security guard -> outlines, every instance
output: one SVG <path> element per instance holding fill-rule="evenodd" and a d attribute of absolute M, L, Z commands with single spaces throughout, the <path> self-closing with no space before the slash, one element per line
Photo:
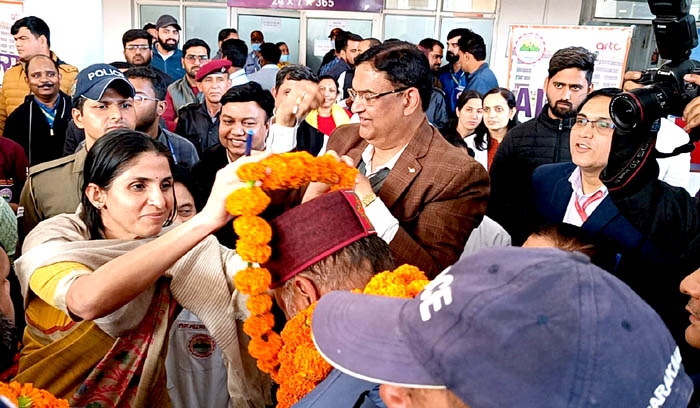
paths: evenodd
<path fill-rule="evenodd" d="M 73 100 L 72 118 L 76 126 L 86 131 L 85 146 L 74 154 L 34 166 L 30 168 L 28 177 L 20 197 L 20 204 L 24 209 L 23 225 L 25 235 L 41 221 L 58 214 L 75 212 L 82 197 L 82 174 L 87 152 L 99 137 L 110 131 L 122 128 L 135 129 L 134 89 L 119 70 L 107 64 L 94 64 L 81 71 L 77 76 Z"/>

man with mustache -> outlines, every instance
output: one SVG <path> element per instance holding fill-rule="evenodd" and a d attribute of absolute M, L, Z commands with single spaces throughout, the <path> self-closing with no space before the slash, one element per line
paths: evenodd
<path fill-rule="evenodd" d="M 531 215 L 533 210 L 527 206 L 531 192 L 531 178 L 535 167 L 544 164 L 571 161 L 571 155 L 569 149 L 569 134 L 575 119 L 576 112 L 582 102 L 593 89 L 592 77 L 594 68 L 595 55 L 582 47 L 568 47 L 556 51 L 549 62 L 548 76 L 544 81 L 544 89 L 548 102 L 539 116 L 510 130 L 500 146 L 493 160 L 490 171 L 491 181 L 491 190 L 487 215 L 503 226 L 511 234 L 513 245 L 521 245 L 533 228 Z"/>
<path fill-rule="evenodd" d="M 221 109 L 221 99 L 224 94 L 231 86 L 228 71 L 231 66 L 231 62 L 226 60 L 214 60 L 201 67 L 198 71 L 195 78 L 200 92 L 204 95 L 203 101 L 183 106 L 180 110 L 175 133 L 188 139 L 194 144 L 200 154 L 210 147 L 219 143 L 219 117 Z"/>
<path fill-rule="evenodd" d="M 19 58 L 19 62 L 7 70 L 4 74 L 0 91 L 0 131 L 4 127 L 7 116 L 23 103 L 25 96 L 29 94 L 30 90 L 26 82 L 26 62 L 34 56 L 39 54 L 49 56 L 58 64 L 62 78 L 60 85 L 62 91 L 69 93 L 78 72 L 77 68 L 62 61 L 50 48 L 50 30 L 47 24 L 40 18 L 33 16 L 27 16 L 16 21 L 11 27 L 10 32 L 13 37 Z"/>
<path fill-rule="evenodd" d="M 61 75 L 57 62 L 45 55 L 36 55 L 27 62 L 26 69 L 27 75 L 25 80 L 32 94 L 26 96 L 23 104 L 18 107 L 6 120 L 3 136 L 12 139 L 21 145 L 25 152 L 31 166 L 59 158 L 62 154 L 66 129 L 71 118 L 72 103 L 69 96 L 60 90 Z"/>
<path fill-rule="evenodd" d="M 166 74 L 175 79 L 180 79 L 186 74 L 182 64 L 183 53 L 178 48 L 179 40 L 179 36 L 181 28 L 175 18 L 169 15 L 161 15 L 156 22 L 156 27 L 158 31 L 158 39 L 153 48 L 152 67 Z"/>

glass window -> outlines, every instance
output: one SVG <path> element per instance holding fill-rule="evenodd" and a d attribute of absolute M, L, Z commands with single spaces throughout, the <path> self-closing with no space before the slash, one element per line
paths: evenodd
<path fill-rule="evenodd" d="M 386 0 L 385 4 L 385 8 L 388 9 L 414 10 L 418 9 L 425 10 L 436 10 L 437 4 L 437 0 Z M 457 0 L 460 1 L 465 1 L 463 0 Z"/>
<path fill-rule="evenodd" d="M 198 38 L 204 40 L 209 46 L 211 50 L 210 55 L 212 59 L 218 50 L 218 33 L 220 29 L 226 27 L 227 19 L 227 8 L 201 7 L 185 7 L 185 41 L 192 38 Z"/>
<path fill-rule="evenodd" d="M 393 15 L 389 14 L 385 15 L 384 30 L 384 39 L 396 38 L 416 44 L 420 42 L 423 38 L 434 37 L 435 18 L 426 16 L 415 16 Z"/>
<path fill-rule="evenodd" d="M 160 16 L 164 14 L 168 14 L 174 17 L 179 21 L 180 20 L 179 15 L 179 6 L 170 6 L 148 5 L 140 5 L 139 11 L 140 23 L 140 27 L 142 27 L 149 22 L 154 24 Z"/>
<path fill-rule="evenodd" d="M 252 50 L 250 40 L 250 35 L 252 31 L 259 30 L 263 32 L 265 42 L 276 43 L 282 41 L 287 44 L 290 52 L 289 63 L 299 63 L 299 41 L 300 19 L 295 17 L 280 17 L 238 14 L 238 27 L 239 37 L 247 43 L 250 53 Z"/>
<path fill-rule="evenodd" d="M 596 0 L 595 7 L 595 17 L 600 18 L 615 18 L 638 19 L 653 19 L 654 17 L 649 8 L 647 1 L 615 0 Z"/>
<path fill-rule="evenodd" d="M 338 27 L 352 32 L 364 38 L 371 37 L 372 31 L 372 20 L 335 20 L 327 19 L 309 18 L 307 21 L 306 65 L 316 72 L 319 70 L 323 57 L 331 48 L 331 44 L 328 35 L 333 28 Z"/>
<path fill-rule="evenodd" d="M 480 12 L 493 13 L 496 9 L 496 0 L 444 0 L 443 7 L 443 11 L 468 12 Z"/>
<path fill-rule="evenodd" d="M 447 17 L 442 19 L 440 34 L 440 40 L 447 48 L 447 36 L 450 31 L 457 28 L 467 28 L 482 36 L 484 40 L 487 53 L 486 61 L 489 61 L 490 57 L 490 53 L 492 46 L 493 28 L 494 20 L 488 19 L 480 19 L 458 18 Z"/>

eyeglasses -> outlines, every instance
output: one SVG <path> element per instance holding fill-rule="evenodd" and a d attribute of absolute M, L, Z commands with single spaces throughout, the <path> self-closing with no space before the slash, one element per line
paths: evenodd
<path fill-rule="evenodd" d="M 402 92 L 409 89 L 411 87 L 402 87 L 394 90 L 381 93 L 365 92 L 358 92 L 352 88 L 348 89 L 348 93 L 350 98 L 353 102 L 358 102 L 361 98 L 367 105 L 371 105 L 379 98 L 388 95 Z"/>
<path fill-rule="evenodd" d="M 184 57 L 186 61 L 193 62 L 196 60 L 199 60 L 200 62 L 204 62 L 209 60 L 209 57 L 205 55 L 187 55 Z"/>
<path fill-rule="evenodd" d="M 136 50 L 141 51 L 149 50 L 151 47 L 147 45 L 127 45 L 126 47 L 125 45 L 125 50 L 132 51 Z"/>
<path fill-rule="evenodd" d="M 134 105 L 137 106 L 141 106 L 145 100 L 148 100 L 159 101 L 159 99 L 139 94 L 136 94 L 134 97 Z"/>
<path fill-rule="evenodd" d="M 577 117 L 573 126 L 582 130 L 588 123 L 591 123 L 592 128 L 596 130 L 597 133 L 607 135 L 612 130 L 616 128 L 613 122 L 609 120 L 601 119 L 594 121 L 588 119 L 584 117 Z"/>

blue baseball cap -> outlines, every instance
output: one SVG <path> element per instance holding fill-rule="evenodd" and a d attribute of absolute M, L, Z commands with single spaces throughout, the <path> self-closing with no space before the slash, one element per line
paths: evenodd
<path fill-rule="evenodd" d="M 100 100 L 107 88 L 113 88 L 117 90 L 124 96 L 132 97 L 136 94 L 133 87 L 120 70 L 110 65 L 100 63 L 91 65 L 80 71 L 76 78 L 75 87 L 73 93 L 73 98 L 74 102 L 80 96 L 93 100 Z"/>
<path fill-rule="evenodd" d="M 327 293 L 318 303 L 312 320 L 312 335 L 317 348 L 328 362 L 344 373 L 372 382 L 415 388 L 447 388 L 468 405 L 476 407 L 594 406 L 611 407 L 645 406 L 686 407 L 693 390 L 692 382 L 684 371 L 678 346 L 657 313 L 619 279 L 592 264 L 585 255 L 552 249 L 509 248 L 483 249 L 478 255 L 466 258 L 441 273 L 413 300 L 338 292 Z"/>

